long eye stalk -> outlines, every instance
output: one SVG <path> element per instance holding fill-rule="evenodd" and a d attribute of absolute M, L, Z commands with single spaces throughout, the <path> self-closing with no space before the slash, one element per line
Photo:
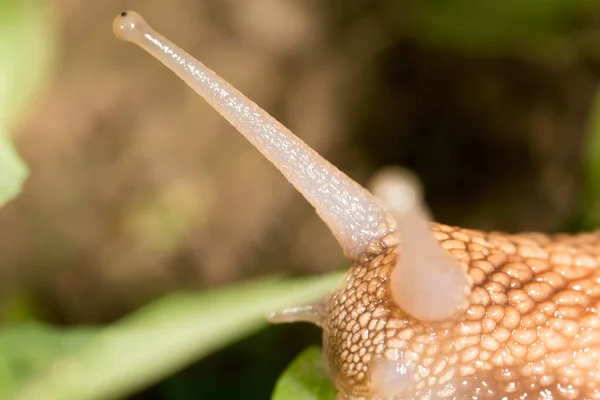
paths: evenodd
<path fill-rule="evenodd" d="M 297 189 L 315 208 L 320 217 L 325 221 L 349 258 L 354 259 L 363 252 L 371 240 L 381 235 L 381 230 L 385 223 L 387 214 L 370 193 L 323 158 L 271 116 L 208 68 L 152 29 L 137 13 L 128 11 L 120 14 L 113 23 L 113 30 L 120 39 L 131 42 L 141 47 L 156 58 L 175 73 L 208 102 L 252 143 L 266 158 L 270 160 Z"/>

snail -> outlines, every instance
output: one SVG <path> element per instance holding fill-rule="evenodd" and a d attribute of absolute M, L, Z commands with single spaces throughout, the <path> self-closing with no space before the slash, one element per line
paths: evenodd
<path fill-rule="evenodd" d="M 308 321 L 322 327 L 326 367 L 339 393 L 338 398 L 348 400 L 461 399 L 600 399 L 600 233 L 558 234 L 485 232 L 449 226 L 431 221 L 416 178 L 401 169 L 386 169 L 374 179 L 372 194 L 324 159 L 262 109 L 213 72 L 155 31 L 137 13 L 126 11 L 114 20 L 113 30 L 120 39 L 136 44 L 161 61 L 207 101 L 269 159 L 310 203 L 330 229 L 348 258 L 353 262 L 343 286 L 315 304 L 287 309 L 270 316 L 274 322 Z"/>

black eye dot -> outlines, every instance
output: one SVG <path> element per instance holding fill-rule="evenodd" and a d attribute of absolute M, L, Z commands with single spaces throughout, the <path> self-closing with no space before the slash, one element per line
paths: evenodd
<path fill-rule="evenodd" d="M 120 14 L 121 17 L 125 17 L 129 14 L 125 11 L 124 11 Z"/>

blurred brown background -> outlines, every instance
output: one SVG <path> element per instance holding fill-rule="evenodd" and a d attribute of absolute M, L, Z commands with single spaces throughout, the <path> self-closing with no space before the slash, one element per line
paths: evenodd
<path fill-rule="evenodd" d="M 559 39 L 537 42 L 534 34 L 500 22 L 500 41 L 478 31 L 492 15 L 466 17 L 463 43 L 457 33 L 445 34 L 443 23 L 427 17 L 442 13 L 428 1 L 203 0 L 86 2 L 73 0 L 51 1 L 60 32 L 58 64 L 53 79 L 17 136 L 17 145 L 33 172 L 21 196 L 0 212 L 0 294 L 7 297 L 24 290 L 33 294 L 50 320 L 61 323 L 96 323 L 110 321 L 162 294 L 178 289 L 201 289 L 268 273 L 315 274 L 340 268 L 344 262 L 340 249 L 310 207 L 248 143 L 177 78 L 139 49 L 112 37 L 111 21 L 122 9 L 136 9 L 155 27 L 239 88 L 332 162 L 363 184 L 382 165 L 397 164 L 413 169 L 422 179 L 436 220 L 481 229 L 557 231 L 565 228 L 578 208 L 588 118 L 598 79 L 599 16 L 577 2 L 558 19 Z"/>

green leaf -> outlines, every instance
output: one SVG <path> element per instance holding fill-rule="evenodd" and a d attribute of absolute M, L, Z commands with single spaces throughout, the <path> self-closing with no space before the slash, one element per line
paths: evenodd
<path fill-rule="evenodd" d="M 0 126 L 0 206 L 14 197 L 19 193 L 24 182 L 28 175 L 28 169 L 17 153 L 8 135 L 2 131 Z"/>
<path fill-rule="evenodd" d="M 171 295 L 154 302 L 121 321 L 101 331 L 75 350 L 59 357 L 51 362 L 42 371 L 20 385 L 13 399 L 75 400 L 108 399 L 126 396 L 172 374 L 202 357 L 257 331 L 267 324 L 265 316 L 271 312 L 286 307 L 313 302 L 342 284 L 343 274 L 337 273 L 321 277 L 296 280 L 284 280 L 272 278 L 205 292 Z"/>
<path fill-rule="evenodd" d="M 40 0 L 0 0 L 0 48 L 2 52 L 0 59 L 0 206 L 16 196 L 28 174 L 28 170 L 16 151 L 9 137 L 10 130 L 17 123 L 20 116 L 27 111 L 25 106 L 29 104 L 40 89 L 50 72 L 54 50 L 54 29 L 44 2 Z"/>
<path fill-rule="evenodd" d="M 43 0 L 0 0 L 0 48 L 2 52 L 0 59 L 0 126 L 8 128 L 14 125 L 27 104 L 32 100 L 48 77 L 51 70 L 55 46 L 55 29 L 46 5 Z"/>
<path fill-rule="evenodd" d="M 56 328 L 34 323 L 30 323 L 4 327 L 0 332 L 0 398 L 4 399 L 9 398 L 9 394 L 13 391 L 18 382 L 22 381 L 61 354 L 82 344 L 91 337 L 93 330 L 85 329 L 72 329 L 67 331 Z"/>
<path fill-rule="evenodd" d="M 300 354 L 288 367 L 281 376 L 276 385 L 272 396 L 272 400 L 336 400 L 336 390 L 326 372 L 324 366 L 323 357 L 321 349 L 317 347 L 309 347 Z"/>

